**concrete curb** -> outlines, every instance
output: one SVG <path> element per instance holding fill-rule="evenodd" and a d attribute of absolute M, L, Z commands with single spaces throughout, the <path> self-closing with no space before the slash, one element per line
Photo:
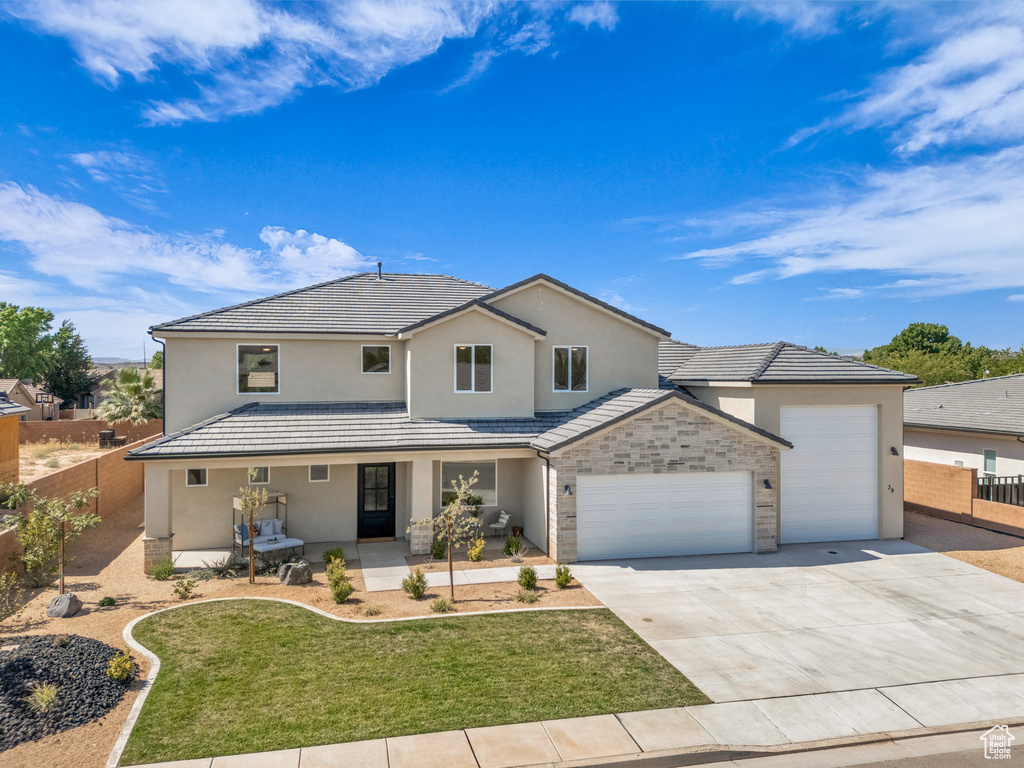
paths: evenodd
<path fill-rule="evenodd" d="M 118 768 L 123 753 L 160 668 L 160 661 L 158 657 L 133 638 L 133 630 L 138 623 L 157 614 L 190 606 L 207 603 L 254 600 L 283 603 L 303 608 L 326 618 L 345 623 L 356 624 L 378 624 L 475 616 L 530 612 L 558 611 L 607 610 L 605 606 L 582 606 L 521 608 L 517 609 L 455 613 L 387 619 L 351 619 L 334 615 L 304 603 L 290 599 L 254 596 L 250 597 L 226 597 L 192 601 L 170 606 L 139 616 L 127 624 L 122 634 L 129 647 L 146 657 L 150 663 L 150 670 L 136 699 L 107 761 L 105 768 Z"/>

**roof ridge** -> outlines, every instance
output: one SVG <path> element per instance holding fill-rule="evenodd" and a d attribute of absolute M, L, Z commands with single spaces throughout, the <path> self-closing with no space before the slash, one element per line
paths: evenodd
<path fill-rule="evenodd" d="M 777 341 L 772 347 L 767 354 L 748 379 L 755 382 L 767 369 L 787 343 L 783 341 Z"/>

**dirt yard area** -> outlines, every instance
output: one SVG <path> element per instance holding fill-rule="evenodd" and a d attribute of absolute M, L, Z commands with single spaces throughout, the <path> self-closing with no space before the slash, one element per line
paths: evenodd
<path fill-rule="evenodd" d="M 176 581 L 154 581 L 143 575 L 143 502 L 141 498 L 114 514 L 105 516 L 99 528 L 89 531 L 70 549 L 76 560 L 69 566 L 67 588 L 81 598 L 85 606 L 77 616 L 67 619 L 49 619 L 45 614 L 46 603 L 56 594 L 56 588 L 33 590 L 27 608 L 18 616 L 0 623 L 0 640 L 11 634 L 76 634 L 93 637 L 115 647 L 124 647 L 123 626 L 138 616 L 180 602 L 172 593 Z M 313 565 L 313 584 L 295 587 L 283 587 L 275 577 L 258 577 L 256 585 L 249 585 L 245 577 L 202 581 L 197 584 L 197 598 L 260 596 L 292 599 L 345 618 L 367 620 L 364 612 L 370 604 L 380 611 L 372 618 L 383 619 L 431 614 L 429 602 L 437 596 L 449 596 L 449 587 L 430 588 L 422 600 L 411 600 L 401 591 L 366 593 L 358 559 L 346 563 L 355 591 L 346 603 L 338 606 L 330 597 L 322 564 Z M 0 753 L 0 763 L 6 768 L 101 768 L 105 763 L 140 687 L 138 682 L 121 703 L 101 720 Z M 514 599 L 520 588 L 514 582 L 455 587 L 458 612 L 522 608 Z M 600 606 L 600 602 L 575 581 L 565 590 L 557 590 L 551 580 L 538 582 L 539 599 L 534 607 Z M 100 608 L 97 602 L 106 595 L 117 600 L 115 607 Z M 135 658 L 142 667 L 140 679 L 148 672 L 144 658 Z"/>
<path fill-rule="evenodd" d="M 905 529 L 905 539 L 910 542 L 944 554 L 948 556 L 1018 581 L 1024 582 L 1024 539 L 913 512 L 906 511 L 904 515 Z"/>
<path fill-rule="evenodd" d="M 95 443 L 80 443 L 52 440 L 21 444 L 19 452 L 20 456 L 19 469 L 21 482 L 26 484 L 44 476 L 82 462 L 99 457 L 111 449 L 99 449 Z"/>

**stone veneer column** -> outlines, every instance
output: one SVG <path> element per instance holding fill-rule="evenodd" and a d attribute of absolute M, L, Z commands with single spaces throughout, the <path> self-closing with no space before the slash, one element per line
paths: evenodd
<path fill-rule="evenodd" d="M 144 568 L 145 573 L 159 560 L 172 557 L 173 547 L 172 512 L 170 497 L 170 470 L 159 462 L 146 462 L 144 466 L 145 474 L 145 507 Z"/>
<path fill-rule="evenodd" d="M 428 553 L 433 539 L 433 529 L 430 521 L 433 515 L 433 460 L 429 458 L 416 458 L 411 461 L 410 536 L 410 552 L 415 555 Z"/>

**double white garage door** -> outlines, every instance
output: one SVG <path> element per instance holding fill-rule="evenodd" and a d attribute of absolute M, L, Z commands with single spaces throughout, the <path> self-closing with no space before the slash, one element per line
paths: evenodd
<path fill-rule="evenodd" d="M 749 472 L 579 476 L 577 488 L 577 547 L 579 560 L 743 552 L 753 550 L 753 477 Z M 780 542 L 790 543 L 877 538 L 877 431 L 875 407 L 845 406 L 841 407 L 782 407 L 780 433 L 794 444 L 794 450 L 782 453 Z"/>

